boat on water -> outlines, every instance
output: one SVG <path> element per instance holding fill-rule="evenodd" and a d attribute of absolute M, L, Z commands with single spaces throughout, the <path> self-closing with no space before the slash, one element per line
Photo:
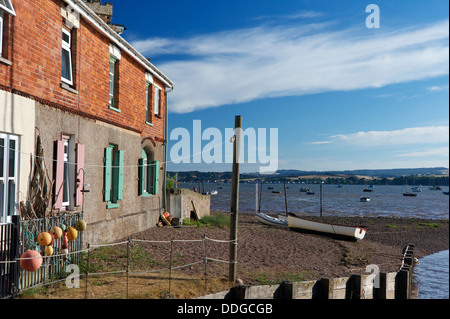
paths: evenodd
<path fill-rule="evenodd" d="M 414 192 L 422 192 L 421 188 L 417 186 L 415 186 L 410 189 Z"/>
<path fill-rule="evenodd" d="M 373 192 L 374 188 L 373 189 L 373 185 L 369 185 L 369 186 L 363 189 L 363 192 Z"/>
<path fill-rule="evenodd" d="M 352 226 L 333 224 L 326 223 L 307 220 L 300 218 L 290 212 L 287 219 L 288 223 L 288 227 L 293 230 L 307 231 L 312 232 L 321 233 L 330 235 L 334 235 L 348 239 L 355 240 L 362 240 L 366 234 L 366 230 L 364 228 L 357 226 Z"/>
<path fill-rule="evenodd" d="M 309 191 L 305 193 L 307 194 L 305 195 L 315 195 L 315 192 L 311 191 Z"/>
<path fill-rule="evenodd" d="M 368 197 L 364 196 L 366 197 L 361 197 L 360 200 L 362 202 L 369 202 L 370 201 L 370 197 Z"/>
<path fill-rule="evenodd" d="M 287 220 L 284 218 L 276 218 L 260 212 L 257 212 L 256 215 L 256 219 L 260 222 L 266 225 L 273 226 L 280 226 L 287 227 L 288 225 Z"/>
<path fill-rule="evenodd" d="M 439 186 L 433 186 L 428 188 L 430 189 L 428 190 L 441 190 L 443 189 Z"/>
<path fill-rule="evenodd" d="M 300 192 L 309 192 L 310 191 L 309 188 L 300 188 Z"/>
<path fill-rule="evenodd" d="M 272 193 L 277 194 L 281 194 L 281 191 L 272 191 Z"/>
<path fill-rule="evenodd" d="M 217 195 L 218 193 L 218 191 L 217 190 L 214 190 L 210 191 L 206 194 L 211 195 Z"/>
<path fill-rule="evenodd" d="M 404 196 L 414 197 L 418 195 L 417 194 L 412 192 L 406 191 L 408 192 L 404 192 L 403 195 Z"/>
<path fill-rule="evenodd" d="M 449 195 L 449 191 L 443 191 L 444 196 L 445 195 Z"/>

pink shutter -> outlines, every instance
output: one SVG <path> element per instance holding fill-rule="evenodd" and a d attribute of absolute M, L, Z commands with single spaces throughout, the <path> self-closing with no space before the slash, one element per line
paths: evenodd
<path fill-rule="evenodd" d="M 75 206 L 81 206 L 83 203 L 83 195 L 82 191 L 84 183 L 84 165 L 85 149 L 85 145 L 83 144 L 78 144 L 80 143 L 76 144 L 76 185 L 75 202 Z"/>
<path fill-rule="evenodd" d="M 63 201 L 63 194 L 64 172 L 64 141 L 59 140 L 55 142 L 56 146 L 56 162 L 53 163 L 56 165 L 55 175 L 54 194 L 54 209 L 61 209 Z"/>

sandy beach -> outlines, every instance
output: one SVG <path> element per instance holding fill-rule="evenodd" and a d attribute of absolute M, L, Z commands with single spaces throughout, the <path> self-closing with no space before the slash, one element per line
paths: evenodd
<path fill-rule="evenodd" d="M 322 221 L 364 227 L 367 231 L 365 238 L 357 242 L 345 241 L 317 234 L 300 233 L 283 227 L 266 226 L 257 221 L 254 214 L 240 214 L 238 230 L 238 277 L 246 284 L 288 278 L 301 273 L 304 280 L 313 280 L 322 277 L 342 277 L 357 273 L 364 274 L 367 265 L 376 264 L 382 272 L 396 272 L 400 266 L 403 248 L 410 244 L 415 244 L 415 257 L 419 258 L 440 251 L 449 249 L 449 220 L 433 220 L 379 217 L 323 217 Z M 156 227 L 134 235 L 132 239 L 156 240 L 154 241 L 202 239 L 203 235 L 213 239 L 222 240 L 229 240 L 229 228 L 182 227 L 177 228 L 173 227 Z M 172 256 L 175 263 L 184 264 L 202 259 L 206 250 L 202 244 L 188 242 L 176 242 L 173 247 Z M 228 261 L 229 244 L 207 241 L 206 252 L 208 257 Z M 170 253 L 168 245 L 154 244 L 146 244 L 151 251 L 152 257 L 161 262 L 167 262 Z M 228 277 L 228 265 L 209 261 L 207 269 L 207 277 Z M 195 266 L 180 271 L 201 276 L 204 272 Z"/>

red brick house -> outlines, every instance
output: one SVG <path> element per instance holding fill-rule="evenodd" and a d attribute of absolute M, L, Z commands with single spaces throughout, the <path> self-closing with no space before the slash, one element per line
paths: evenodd
<path fill-rule="evenodd" d="M 7 223 L 13 215 L 19 214 L 20 202 L 26 201 L 33 156 L 38 136 L 42 142 L 45 161 L 53 187 L 51 212 L 61 214 L 84 210 L 84 218 L 88 224 L 85 242 L 96 243 L 110 242 L 156 225 L 165 204 L 164 179 L 165 175 L 167 95 L 173 88 L 173 82 L 121 37 L 123 26 L 110 24 L 110 4 L 102 5 L 99 0 L 36 0 L 32 1 L 14 0 L 0 0 L 0 223 Z M 83 184 L 89 191 L 83 198 Z"/>

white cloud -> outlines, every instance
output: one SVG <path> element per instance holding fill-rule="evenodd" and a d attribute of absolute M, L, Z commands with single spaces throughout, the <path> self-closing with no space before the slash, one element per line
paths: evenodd
<path fill-rule="evenodd" d="M 355 133 L 334 135 L 328 138 L 335 143 L 341 143 L 359 146 L 370 147 L 392 145 L 428 144 L 449 143 L 449 126 L 429 126 L 427 127 L 421 127 L 407 128 L 399 130 L 385 131 L 375 131 L 359 132 Z M 309 143 L 312 144 L 327 144 L 331 141 L 322 141 Z"/>
<path fill-rule="evenodd" d="M 407 152 L 400 154 L 397 155 L 397 157 L 431 157 L 429 156 L 438 157 L 444 157 L 448 158 L 449 156 L 449 147 L 441 147 L 439 148 L 427 149 L 423 150 L 419 150 Z"/>
<path fill-rule="evenodd" d="M 395 32 L 386 32 L 381 29 L 375 34 L 358 29 L 336 30 L 336 26 L 330 23 L 302 25 L 297 27 L 264 26 L 252 28 L 207 34 L 183 39 L 150 38 L 131 43 L 141 52 L 153 56 L 160 54 L 182 54 L 185 58 L 158 64 L 159 68 L 175 82 L 175 89 L 171 94 L 171 111 L 182 113 L 229 104 L 246 102 L 262 98 L 310 94 L 323 92 L 352 90 L 381 87 L 386 85 L 434 77 L 448 74 L 449 64 L 449 20 L 430 25 L 399 30 Z"/>
<path fill-rule="evenodd" d="M 449 89 L 449 85 L 443 85 L 439 86 L 435 86 L 429 87 L 426 89 L 431 92 L 440 92 L 444 90 L 448 90 Z"/>

